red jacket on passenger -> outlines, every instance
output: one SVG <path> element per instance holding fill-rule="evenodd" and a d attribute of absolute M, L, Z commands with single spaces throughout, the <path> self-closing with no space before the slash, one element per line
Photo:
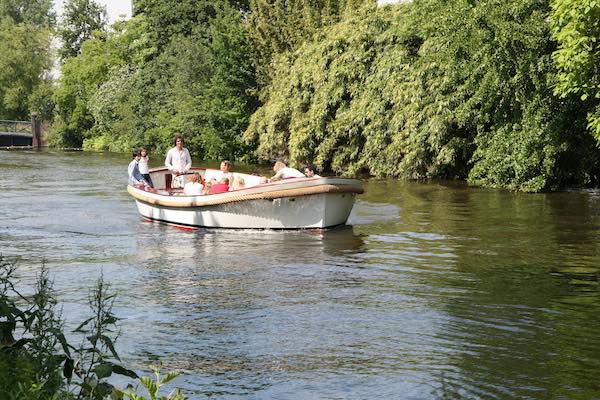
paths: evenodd
<path fill-rule="evenodd" d="M 229 190 L 229 185 L 224 183 L 214 183 L 209 190 L 209 194 L 214 194 L 226 192 Z"/>

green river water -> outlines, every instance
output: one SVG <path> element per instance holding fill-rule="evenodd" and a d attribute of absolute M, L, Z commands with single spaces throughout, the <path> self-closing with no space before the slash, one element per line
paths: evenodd
<path fill-rule="evenodd" d="M 190 232 L 142 221 L 126 189 L 127 155 L 69 152 L 0 151 L 0 252 L 7 256 L 21 256 L 22 285 L 32 285 L 42 259 L 46 259 L 68 326 L 74 326 L 87 316 L 87 296 L 100 272 L 119 294 L 114 311 L 122 319 L 122 335 L 116 343 L 125 364 L 143 372 L 159 358 L 167 368 L 184 372 L 175 382 L 193 399 L 211 398 L 294 399 L 591 399 L 600 397 L 600 191 L 573 191 L 544 194 L 525 194 L 473 188 L 454 182 L 419 183 L 372 179 L 365 181 L 365 194 L 358 196 L 348 226 L 325 231 L 255 231 L 201 230 Z M 254 171 L 253 166 L 236 166 L 239 170 Z M 156 166 L 162 161 L 151 155 Z"/>

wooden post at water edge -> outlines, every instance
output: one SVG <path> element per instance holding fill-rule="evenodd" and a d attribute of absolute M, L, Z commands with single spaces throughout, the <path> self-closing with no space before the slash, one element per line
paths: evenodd
<path fill-rule="evenodd" d="M 41 148 L 42 145 L 41 140 L 41 122 L 38 118 L 38 113 L 34 111 L 31 115 L 31 120 L 32 124 L 31 128 L 32 132 L 32 147 L 37 149 Z"/>

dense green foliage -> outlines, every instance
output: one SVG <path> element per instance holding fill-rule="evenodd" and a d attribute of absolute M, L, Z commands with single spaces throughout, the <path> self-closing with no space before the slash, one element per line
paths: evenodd
<path fill-rule="evenodd" d="M 56 115 L 49 140 L 53 145 L 65 147 L 81 147 L 85 134 L 89 135 L 94 124 L 89 105 L 92 97 L 106 78 L 111 69 L 124 64 L 129 52 L 129 35 L 124 34 L 124 26 L 117 25 L 114 32 L 108 33 L 98 32 L 99 36 L 95 39 L 84 42 L 82 46 L 82 52 L 80 56 L 66 59 L 61 70 L 62 74 L 58 85 L 54 92 L 54 101 L 56 105 Z M 136 21 L 130 23 L 134 30 Z"/>
<path fill-rule="evenodd" d="M 554 71 L 551 55 L 554 48 L 550 38 L 547 2 L 540 0 L 499 1 L 495 0 L 443 2 L 431 0 L 418 0 L 408 5 L 380 8 L 368 7 L 320 33 L 313 42 L 278 58 L 272 84 L 268 89 L 267 101 L 253 116 L 245 137 L 258 145 L 260 159 L 288 158 L 295 165 L 314 161 L 322 169 L 348 175 L 364 171 L 377 176 L 468 178 L 472 183 L 531 191 L 545 190 L 568 184 L 589 184 L 595 181 L 598 156 L 578 116 L 580 105 L 575 102 L 560 101 L 552 96 L 551 83 Z"/>
<path fill-rule="evenodd" d="M 138 378 L 136 373 L 122 366 L 115 348 L 116 340 L 119 334 L 118 318 L 112 312 L 115 295 L 101 277 L 90 294 L 89 301 L 92 316 L 81 323 L 74 331 L 85 338 L 80 345 L 74 346 L 68 342 L 64 332 L 63 321 L 57 309 L 57 301 L 47 269 L 42 266 L 35 289 L 31 295 L 24 295 L 17 287 L 16 264 L 0 256 L 0 399 L 5 400 L 96 400 L 145 399 L 131 391 L 116 388 L 107 380 L 111 375 L 117 374 L 132 378 Z M 157 367 L 151 367 L 155 378 L 141 377 L 138 382 L 148 391 L 150 400 L 156 399 L 161 385 L 174 379 L 178 374 L 172 371 L 162 378 Z M 170 396 L 159 398 L 167 400 L 182 400 L 186 398 L 176 389 Z"/>
<path fill-rule="evenodd" d="M 598 141 L 600 138 L 600 2 L 593 0 L 552 0 L 552 9 L 553 36 L 557 41 L 559 45 L 554 57 L 558 70 L 555 93 L 564 98 L 575 95 L 580 97 L 588 116 L 588 128 Z"/>
<path fill-rule="evenodd" d="M 306 41 L 310 41 L 314 35 L 324 27 L 337 23 L 347 14 L 365 4 L 374 4 L 374 0 L 251 0 L 248 21 L 248 36 L 252 42 L 255 58 L 258 79 L 262 86 L 269 82 L 271 71 L 271 62 L 274 56 L 286 52 L 295 50 Z"/>
<path fill-rule="evenodd" d="M 364 172 L 377 176 L 468 179 L 472 184 L 530 191 L 550 190 L 570 185 L 596 185 L 600 177 L 597 142 L 600 138 L 600 52 L 597 45 L 600 34 L 600 3 L 593 0 L 461 0 L 455 1 L 421 0 L 377 8 L 373 0 L 180 0 L 134 0 L 134 18 L 114 24 L 109 31 L 103 31 L 103 11 L 91 0 L 69 0 L 59 34 L 63 37 L 61 76 L 55 87 L 48 78 L 51 61 L 49 41 L 54 18 L 48 1 L 0 0 L 0 118 L 27 119 L 34 108 L 45 118 L 54 116 L 49 141 L 54 146 L 125 152 L 142 145 L 151 149 L 154 157 L 162 157 L 175 134 L 183 134 L 194 157 L 272 160 L 283 157 L 294 164 L 315 163 L 323 170 L 348 175 Z"/>
<path fill-rule="evenodd" d="M 136 15 L 144 15 L 148 24 L 148 33 L 153 43 L 161 50 L 171 42 L 174 37 L 188 37 L 199 30 L 205 32 L 207 31 L 211 21 L 216 15 L 219 2 L 208 0 L 181 0 L 176 2 L 165 0 L 136 0 L 134 3 L 134 10 Z"/>
<path fill-rule="evenodd" d="M 65 62 L 60 83 L 55 93 L 57 116 L 53 129 L 52 139 L 56 145 L 115 151 L 128 151 L 135 146 L 145 145 L 162 153 L 171 145 L 172 137 L 178 133 L 184 134 L 191 151 L 206 158 L 239 158 L 249 152 L 240 137 L 254 108 L 254 99 L 247 91 L 254 86 L 254 70 L 248 56 L 250 50 L 242 24 L 242 14 L 235 8 L 222 2 L 182 2 L 173 7 L 171 2 L 154 1 L 136 5 L 137 13 L 131 20 L 114 25 L 112 32 L 100 35 L 84 43 L 81 55 Z M 161 14 L 168 9 L 170 14 Z"/>
<path fill-rule="evenodd" d="M 51 27 L 54 23 L 55 16 L 52 10 L 52 2 L 48 0 L 25 1 L 21 0 L 0 0 L 0 119 L 30 120 L 31 111 L 39 111 L 42 117 L 47 119 L 52 116 L 53 106 L 49 96 L 51 92 L 51 81 L 48 74 L 52 66 L 53 59 L 51 49 Z"/>
<path fill-rule="evenodd" d="M 0 18 L 0 119 L 6 119 L 29 120 L 33 93 L 46 90 L 50 84 L 46 73 L 50 70 L 52 62 L 50 47 L 51 42 L 50 31 L 47 27 L 41 27 L 27 23 L 16 23 L 9 17 Z"/>
<path fill-rule="evenodd" d="M 63 60 L 67 58 L 76 56 L 80 53 L 82 43 L 92 37 L 94 31 L 104 31 L 106 28 L 107 12 L 105 7 L 101 6 L 92 0 L 68 0 L 65 4 L 59 33 L 62 43 L 60 50 L 60 55 Z"/>
<path fill-rule="evenodd" d="M 17 24 L 25 23 L 37 26 L 51 26 L 55 24 L 56 20 L 56 16 L 52 8 L 53 2 L 52 0 L 0 0 L 0 18 L 7 16 Z"/>

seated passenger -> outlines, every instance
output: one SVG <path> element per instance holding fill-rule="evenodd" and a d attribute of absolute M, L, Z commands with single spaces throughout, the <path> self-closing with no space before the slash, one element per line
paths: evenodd
<path fill-rule="evenodd" d="M 278 160 L 274 165 L 273 169 L 276 173 L 270 180 L 271 182 L 280 180 L 285 179 L 306 177 L 300 171 L 294 168 L 287 167 L 286 164 Z"/>
<path fill-rule="evenodd" d="M 245 183 L 244 178 L 238 176 L 233 179 L 233 183 L 231 187 L 231 190 L 236 190 L 241 189 L 245 187 Z"/>
<path fill-rule="evenodd" d="M 316 169 L 313 165 L 309 165 L 305 167 L 305 173 L 306 177 L 310 177 L 319 178 L 322 176 L 320 176 L 315 173 Z"/>
<path fill-rule="evenodd" d="M 232 166 L 231 162 L 227 160 L 223 160 L 220 165 L 221 177 L 222 178 L 228 178 L 230 182 L 234 183 L 233 182 L 233 174 L 231 171 Z"/>
<path fill-rule="evenodd" d="M 189 181 L 184 185 L 184 189 L 183 191 L 185 195 L 199 195 L 203 194 L 203 187 L 201 183 L 202 179 L 199 173 L 196 172 L 190 176 Z"/>
<path fill-rule="evenodd" d="M 129 185 L 133 186 L 139 189 L 145 190 L 156 194 L 156 190 L 148 183 L 140 172 L 139 167 L 139 163 L 141 155 L 139 151 L 134 151 L 132 154 L 132 158 L 133 158 L 128 167 L 128 181 Z"/>
<path fill-rule="evenodd" d="M 229 179 L 227 178 L 223 178 L 217 183 L 212 183 L 208 192 L 208 194 L 214 194 L 227 192 L 229 189 Z"/>
<path fill-rule="evenodd" d="M 140 154 L 138 150 L 132 152 L 132 160 L 128 167 L 128 184 L 135 187 L 143 188 L 144 184 L 144 179 L 139 170 L 139 166 Z"/>

